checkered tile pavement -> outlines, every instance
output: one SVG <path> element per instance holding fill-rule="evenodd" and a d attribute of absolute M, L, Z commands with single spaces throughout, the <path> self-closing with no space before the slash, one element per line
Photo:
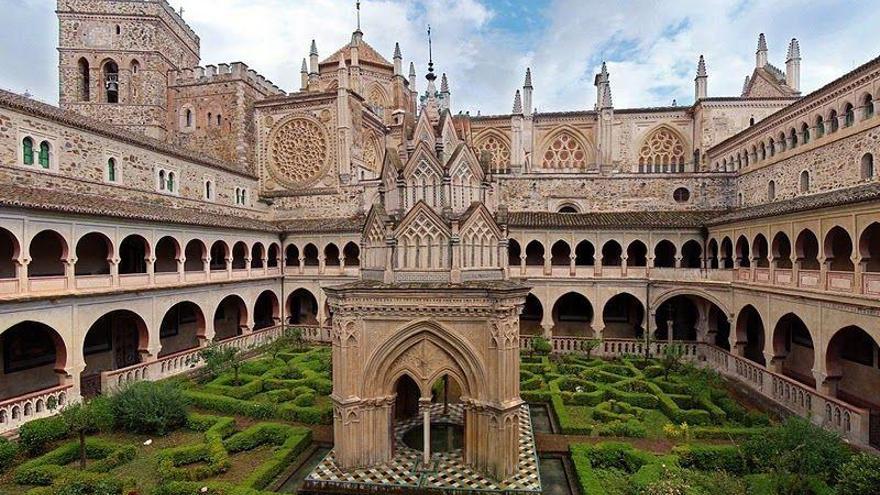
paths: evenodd
<path fill-rule="evenodd" d="M 391 486 L 453 490 L 496 491 L 501 490 L 539 493 L 541 489 L 537 456 L 528 406 L 523 404 L 520 419 L 519 466 L 517 474 L 500 482 L 490 479 L 471 469 L 464 461 L 461 450 L 432 454 L 432 464 L 427 467 L 421 464 L 421 452 L 406 447 L 402 440 L 403 434 L 411 428 L 422 424 L 421 418 L 414 418 L 397 424 L 395 434 L 398 448 L 396 455 L 388 464 L 350 471 L 342 471 L 336 466 L 332 450 L 307 478 L 307 481 L 337 483 L 356 489 L 356 485 Z M 442 414 L 442 404 L 433 404 L 431 414 L 433 422 L 463 423 L 463 408 L 459 405 L 450 405 L 447 416 Z"/>

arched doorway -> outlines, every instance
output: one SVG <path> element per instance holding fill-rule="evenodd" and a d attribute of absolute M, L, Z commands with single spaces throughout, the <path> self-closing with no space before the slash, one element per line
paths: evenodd
<path fill-rule="evenodd" d="M 749 243 L 745 236 L 740 236 L 737 241 L 736 246 L 736 257 L 739 267 L 744 268 L 749 268 L 751 265 L 751 260 Z"/>
<path fill-rule="evenodd" d="M 604 338 L 623 338 L 627 339 L 642 338 L 644 334 L 644 306 L 636 297 L 627 293 L 621 293 L 611 298 L 605 305 L 603 312 L 604 329 L 602 333 Z"/>
<path fill-rule="evenodd" d="M 180 256 L 180 247 L 176 239 L 170 236 L 165 236 L 160 239 L 156 246 L 156 250 L 154 268 L 154 273 L 173 273 L 178 271 L 178 259 Z"/>
<path fill-rule="evenodd" d="M 593 309 L 591 304 L 586 297 L 578 293 L 570 292 L 560 297 L 554 305 L 552 313 L 554 325 L 552 333 L 555 336 L 566 336 L 593 337 L 593 332 L 591 324 L 593 317 Z"/>
<path fill-rule="evenodd" d="M 522 311 L 520 314 L 520 335 L 542 335 L 543 331 L 541 324 L 543 317 L 543 307 L 539 300 L 535 295 L 530 293 L 528 294 Z"/>
<path fill-rule="evenodd" d="M 185 250 L 185 258 L 184 268 L 186 272 L 201 272 L 205 270 L 205 258 L 207 257 L 206 246 L 201 240 L 193 239 L 187 243 Z"/>
<path fill-rule="evenodd" d="M 719 246 L 717 240 L 711 239 L 708 244 L 707 249 L 707 260 L 709 269 L 719 269 L 720 266 L 719 261 Z"/>
<path fill-rule="evenodd" d="M 247 327 L 248 314 L 247 307 L 241 297 L 237 295 L 229 295 L 222 300 L 215 311 L 213 323 L 214 325 L 214 341 L 221 341 L 241 335 Z"/>
<path fill-rule="evenodd" d="M 838 226 L 831 229 L 826 236 L 824 244 L 824 252 L 829 271 L 844 272 L 851 272 L 855 269 L 851 258 L 853 250 L 853 244 L 848 232 Z"/>
<path fill-rule="evenodd" d="M 17 263 L 20 253 L 19 243 L 13 234 L 6 229 L 0 228 L 0 279 L 12 279 L 17 277 Z"/>
<path fill-rule="evenodd" d="M 254 331 L 275 326 L 280 323 L 279 306 L 278 299 L 274 292 L 267 290 L 259 294 L 254 306 Z"/>
<path fill-rule="evenodd" d="M 737 350 L 738 354 L 761 365 L 765 365 L 766 361 L 764 356 L 765 338 L 765 331 L 763 321 L 757 310 L 752 305 L 747 305 L 740 312 L 737 319 L 736 328 L 736 336 Z"/>
<path fill-rule="evenodd" d="M 508 267 L 519 267 L 521 263 L 521 248 L 518 242 L 514 239 L 510 239 L 508 243 Z"/>
<path fill-rule="evenodd" d="M 324 251 L 325 266 L 329 266 L 336 267 L 340 266 L 340 252 L 338 247 L 334 243 L 330 243 L 325 246 Z"/>
<path fill-rule="evenodd" d="M 813 232 L 805 229 L 797 237 L 795 245 L 796 255 L 800 270 L 818 271 L 820 268 L 818 259 L 819 247 L 818 240 Z"/>
<path fill-rule="evenodd" d="M 318 309 L 318 304 L 317 300 L 312 293 L 305 289 L 300 288 L 294 291 L 288 298 L 288 324 L 298 324 L 314 326 L 318 325 L 317 313 Z"/>
<path fill-rule="evenodd" d="M 875 391 L 880 390 L 880 364 L 877 357 L 880 350 L 876 340 L 862 328 L 855 326 L 847 326 L 835 332 L 829 342 L 825 357 L 826 361 L 827 379 L 822 388 L 827 392 L 847 402 L 874 410 L 880 409 L 880 402 Z"/>
<path fill-rule="evenodd" d="M 394 419 L 398 421 L 416 418 L 419 412 L 419 400 L 421 397 L 421 392 L 418 385 L 408 374 L 404 374 L 398 380 L 394 388 L 395 394 Z"/>
<path fill-rule="evenodd" d="M 360 248 L 356 243 L 352 242 L 348 242 L 344 247 L 343 252 L 344 263 L 346 267 L 356 267 L 360 265 Z"/>
<path fill-rule="evenodd" d="M 780 269 L 792 269 L 792 262 L 791 258 L 792 250 L 790 241 L 787 235 L 783 232 L 779 232 L 774 236 L 771 248 L 775 268 Z"/>
<path fill-rule="evenodd" d="M 58 332 L 51 327 L 42 323 L 31 321 L 26 321 L 11 326 L 0 334 L 0 357 L 2 361 L 0 368 L 0 400 L 6 399 L 57 386 L 63 383 L 64 370 L 67 365 L 67 351 L 64 343 Z"/>
<path fill-rule="evenodd" d="M 285 254 L 285 266 L 292 267 L 298 267 L 300 264 L 299 248 L 295 245 L 292 244 L 287 246 Z"/>
<path fill-rule="evenodd" d="M 206 322 L 205 317 L 201 309 L 196 304 L 186 301 L 175 304 L 165 314 L 160 325 L 160 338 L 161 346 L 160 357 L 195 348 L 199 346 L 201 340 L 205 338 Z"/>
<path fill-rule="evenodd" d="M 251 249 L 251 256 L 250 269 L 262 269 L 264 266 L 264 259 L 265 249 L 262 243 L 255 242 Z"/>
<path fill-rule="evenodd" d="M 83 347 L 83 356 L 86 366 L 81 375 L 81 393 L 87 397 L 100 394 L 100 373 L 127 367 L 140 363 L 143 354 L 147 352 L 149 338 L 146 324 L 140 316 L 130 310 L 116 310 L 104 315 L 92 324 L 85 336 Z"/>
<path fill-rule="evenodd" d="M 880 272 L 880 223 L 874 222 L 865 229 L 862 233 L 859 240 L 859 249 L 864 267 L 864 271 L 872 273 Z"/>
<path fill-rule="evenodd" d="M 657 308 L 655 316 L 655 328 L 654 337 L 659 340 L 696 341 L 698 332 L 696 327 L 699 316 L 698 308 L 689 296 L 679 295 L 666 300 Z M 670 335 L 670 323 L 673 329 Z"/>
<path fill-rule="evenodd" d="M 125 238 L 120 245 L 119 252 L 119 275 L 136 274 L 143 274 L 147 273 L 147 262 L 150 252 L 149 245 L 145 238 L 137 234 L 133 234 Z"/>
<path fill-rule="evenodd" d="M 777 322 L 773 335 L 773 347 L 774 353 L 772 365 L 774 370 L 809 386 L 815 386 L 815 380 L 812 374 L 815 354 L 813 340 L 807 327 L 799 317 L 792 313 L 788 313 Z"/>

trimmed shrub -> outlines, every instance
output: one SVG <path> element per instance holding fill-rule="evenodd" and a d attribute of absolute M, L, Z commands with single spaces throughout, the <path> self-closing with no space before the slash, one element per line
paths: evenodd
<path fill-rule="evenodd" d="M 873 495 L 880 494 L 880 457 L 874 455 L 863 453 L 854 456 L 840 469 L 839 482 L 836 488 L 839 495 Z"/>
<path fill-rule="evenodd" d="M 56 416 L 30 421 L 20 426 L 19 431 L 19 446 L 22 451 L 31 456 L 45 452 L 49 444 L 53 442 L 67 437 L 69 433 L 67 425 L 61 417 Z"/>
<path fill-rule="evenodd" d="M 80 458 L 80 445 L 79 440 L 67 443 L 48 453 L 24 463 L 17 468 L 14 474 L 15 483 L 26 485 L 48 485 L 69 469 L 64 466 Z M 86 438 L 85 445 L 87 458 L 95 461 L 86 465 L 86 472 L 106 472 L 133 460 L 136 454 L 136 448 L 132 445 L 119 445 L 95 438 Z"/>
<path fill-rule="evenodd" d="M 822 481 L 834 483 L 842 467 L 850 458 L 852 454 L 848 447 L 841 441 L 838 435 L 815 426 L 806 420 L 794 417 L 788 419 L 781 426 L 769 429 L 762 435 L 753 437 L 743 444 L 743 450 L 748 460 L 754 464 L 767 470 L 774 469 L 779 473 L 794 475 L 798 478 L 812 477 Z"/>
<path fill-rule="evenodd" d="M 187 418 L 186 408 L 189 402 L 181 389 L 175 385 L 163 382 L 142 381 L 126 387 L 112 397 L 112 407 L 117 426 L 124 430 L 137 433 L 162 435 L 186 424 Z"/>
<path fill-rule="evenodd" d="M 679 464 L 685 468 L 707 471 L 716 471 L 720 470 L 739 475 L 748 473 L 749 467 L 745 457 L 739 448 L 735 446 L 719 445 L 685 445 L 675 447 L 672 452 L 679 457 Z"/>
<path fill-rule="evenodd" d="M 647 428 L 639 422 L 634 420 L 620 421 L 622 420 L 615 420 L 597 427 L 596 431 L 599 436 L 610 437 L 620 437 L 643 438 L 647 436 Z"/>
<path fill-rule="evenodd" d="M 10 467 L 14 461 L 18 453 L 18 446 L 14 443 L 3 437 L 0 437 L 0 474 Z"/>
<path fill-rule="evenodd" d="M 66 470 L 54 480 L 51 486 L 38 488 L 27 491 L 28 495 L 122 495 L 127 493 L 126 486 L 134 484 L 131 481 L 100 473 L 85 472 L 77 470 Z"/>

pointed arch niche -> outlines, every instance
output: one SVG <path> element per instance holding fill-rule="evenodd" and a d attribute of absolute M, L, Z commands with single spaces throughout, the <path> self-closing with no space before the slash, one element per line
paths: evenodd
<path fill-rule="evenodd" d="M 638 150 L 638 173 L 655 173 L 684 172 L 687 146 L 685 140 L 679 132 L 666 125 L 662 125 L 647 133 Z"/>
<path fill-rule="evenodd" d="M 540 157 L 540 169 L 551 171 L 578 171 L 587 169 L 594 161 L 594 154 L 592 145 L 575 130 L 566 126 L 552 131 L 544 140 Z"/>

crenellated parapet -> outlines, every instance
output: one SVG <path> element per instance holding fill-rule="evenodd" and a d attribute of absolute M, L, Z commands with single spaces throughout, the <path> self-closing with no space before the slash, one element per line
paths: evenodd
<path fill-rule="evenodd" d="M 249 68 L 247 64 L 240 62 L 235 62 L 186 68 L 169 72 L 169 85 L 177 86 L 218 83 L 236 81 L 245 81 L 253 86 L 266 96 L 279 96 L 287 94 L 266 77 Z"/>

